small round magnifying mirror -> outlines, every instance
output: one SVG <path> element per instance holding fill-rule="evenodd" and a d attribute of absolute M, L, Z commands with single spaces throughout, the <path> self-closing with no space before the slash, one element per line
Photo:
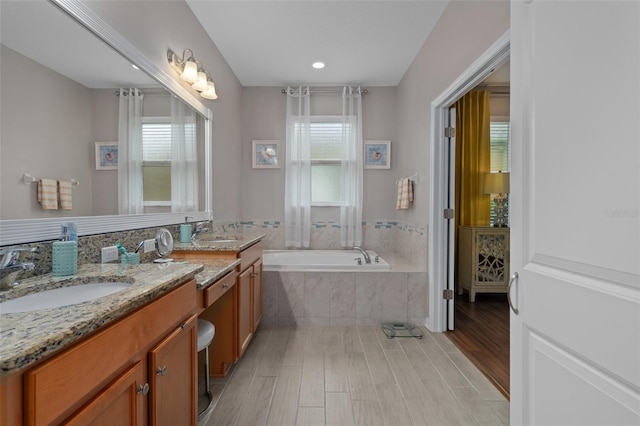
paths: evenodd
<path fill-rule="evenodd" d="M 165 228 L 162 228 L 157 231 L 155 242 L 156 250 L 159 256 L 163 257 L 169 256 L 172 252 L 174 245 L 172 234 Z"/>

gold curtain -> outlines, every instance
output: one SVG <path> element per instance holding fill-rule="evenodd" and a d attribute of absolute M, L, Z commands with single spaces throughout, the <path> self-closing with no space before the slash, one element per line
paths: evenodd
<path fill-rule="evenodd" d="M 490 195 L 483 194 L 483 178 L 485 174 L 490 172 L 490 132 L 489 91 L 474 91 L 467 94 L 455 103 L 456 113 L 456 153 L 455 176 L 455 199 L 456 235 L 459 226 L 488 226 L 490 222 Z"/>
<path fill-rule="evenodd" d="M 490 132 L 489 91 L 473 91 L 460 98 L 454 105 L 456 118 L 455 183 L 455 213 L 454 217 L 455 251 L 454 266 L 455 286 L 459 286 L 457 282 L 459 251 L 459 226 L 488 226 L 490 222 L 490 195 L 483 194 L 483 180 L 484 174 L 490 172 Z"/>

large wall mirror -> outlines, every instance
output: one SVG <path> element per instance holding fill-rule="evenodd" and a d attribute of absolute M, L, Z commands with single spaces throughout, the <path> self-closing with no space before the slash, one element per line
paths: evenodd
<path fill-rule="evenodd" d="M 211 219 L 211 171 L 212 115 L 211 110 L 83 4 L 72 0 L 38 0 L 34 1 L 1 1 L 0 65 L 2 69 L 0 96 L 2 115 L 0 147 L 0 245 L 53 239 L 59 235 L 60 222 L 76 221 L 80 236 L 177 223 L 189 215 L 195 220 Z M 194 130 L 195 164 L 191 173 L 197 182 L 191 196 L 190 207 L 181 209 L 171 205 L 171 158 L 144 161 L 144 202 L 136 212 L 123 210 L 118 195 L 118 187 L 124 180 L 112 163 L 101 163 L 102 150 L 118 144 L 122 120 L 121 89 L 137 88 L 142 94 L 142 122 L 149 133 L 169 129 L 178 104 L 187 112 L 189 128 Z M 79 182 L 72 188 L 72 210 L 47 210 L 37 200 L 37 181 L 41 178 Z"/>

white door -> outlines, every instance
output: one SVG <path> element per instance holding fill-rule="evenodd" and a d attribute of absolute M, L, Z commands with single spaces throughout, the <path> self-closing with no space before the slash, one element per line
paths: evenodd
<path fill-rule="evenodd" d="M 640 425 L 640 12 L 640 1 L 548 1 L 532 0 L 511 2 L 511 106 L 513 151 L 511 181 L 512 244 L 511 269 L 519 274 L 511 289 L 511 299 L 520 314 L 511 313 L 511 424 L 569 425 Z"/>
<path fill-rule="evenodd" d="M 447 330 L 454 330 L 455 306 L 455 228 L 456 220 L 451 216 L 447 221 L 448 244 L 447 251 L 448 260 L 447 263 L 447 287 L 451 297 L 447 302 Z M 454 209 L 455 205 L 455 176 L 456 140 L 455 136 L 456 112 L 456 108 L 451 108 L 449 111 L 447 127 L 451 129 L 446 136 L 448 143 L 448 186 L 447 191 L 448 209 Z M 454 211 L 454 215 L 459 213 Z"/>

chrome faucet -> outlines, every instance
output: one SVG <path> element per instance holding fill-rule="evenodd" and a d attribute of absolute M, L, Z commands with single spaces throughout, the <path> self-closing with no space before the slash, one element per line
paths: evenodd
<path fill-rule="evenodd" d="M 207 224 L 206 220 L 205 222 L 200 222 L 196 223 L 191 238 L 192 242 L 193 240 L 194 242 L 200 233 L 210 230 L 206 227 L 203 226 Z"/>
<path fill-rule="evenodd" d="M 0 256 L 2 256 L 0 262 L 0 290 L 7 290 L 13 288 L 15 284 L 15 279 L 20 272 L 33 270 L 35 267 L 34 263 L 30 262 L 19 262 L 20 252 L 37 252 L 37 248 L 33 247 L 10 247 L 0 249 Z"/>
<path fill-rule="evenodd" d="M 365 260 L 366 265 L 367 264 L 371 264 L 371 259 L 369 255 L 363 248 L 356 246 L 354 246 L 353 249 L 355 250 L 359 250 L 362 254 Z"/>

